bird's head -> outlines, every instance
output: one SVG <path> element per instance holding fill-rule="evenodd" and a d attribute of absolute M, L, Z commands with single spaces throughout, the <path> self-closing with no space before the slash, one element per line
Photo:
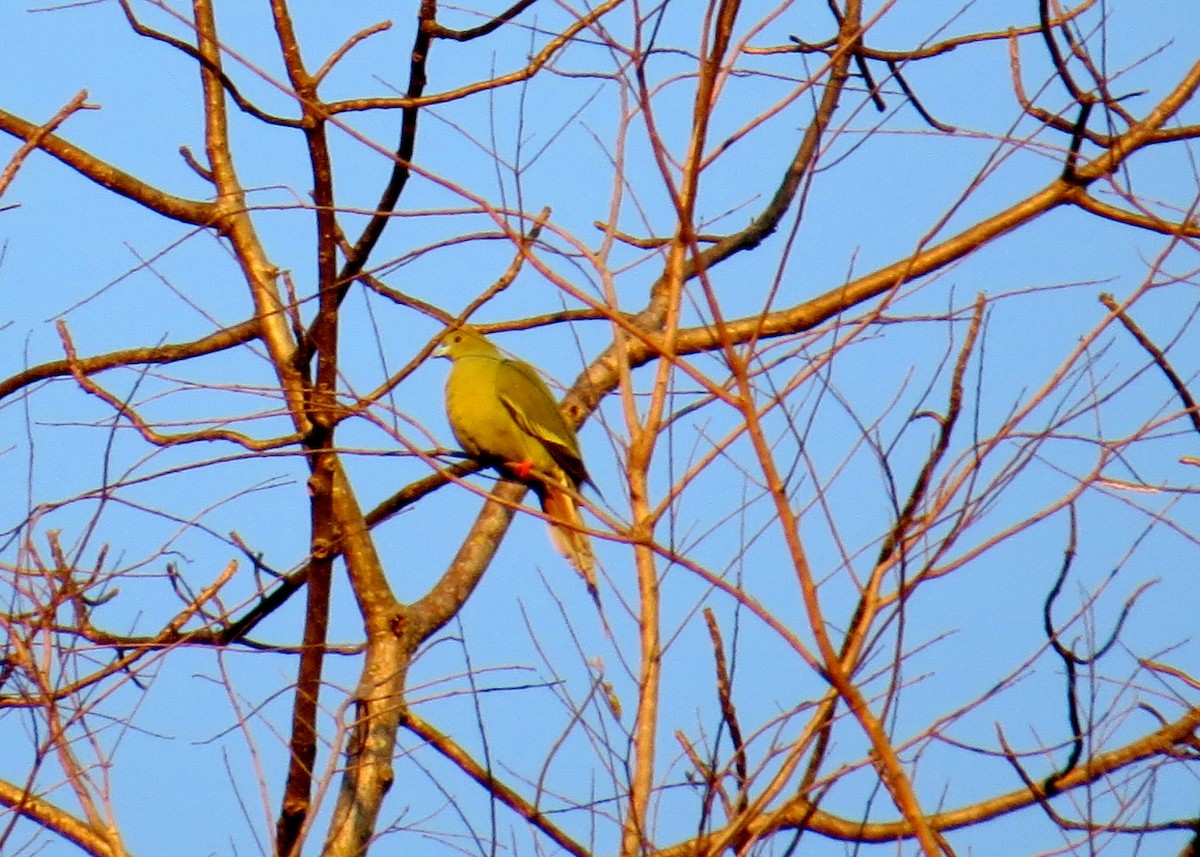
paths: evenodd
<path fill-rule="evenodd" d="M 442 337 L 441 341 L 433 356 L 447 358 L 453 361 L 468 355 L 483 356 L 497 356 L 499 353 L 495 346 L 479 331 L 469 326 L 463 326 L 450 329 Z"/>

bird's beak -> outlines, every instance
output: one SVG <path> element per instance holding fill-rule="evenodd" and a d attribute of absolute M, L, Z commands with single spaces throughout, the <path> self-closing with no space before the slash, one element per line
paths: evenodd
<path fill-rule="evenodd" d="M 447 342 L 441 341 L 431 355 L 436 358 L 445 358 L 449 359 L 449 348 Z"/>

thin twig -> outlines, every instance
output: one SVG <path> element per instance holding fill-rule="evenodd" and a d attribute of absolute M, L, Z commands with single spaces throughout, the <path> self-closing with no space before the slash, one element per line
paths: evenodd
<path fill-rule="evenodd" d="M 99 106 L 86 103 L 87 90 L 80 90 L 74 97 L 32 135 L 26 138 L 0 175 L 0 197 L 4 194 L 28 155 L 38 147 L 42 140 L 56 129 L 71 115 L 80 110 L 98 110 Z"/>
<path fill-rule="evenodd" d="M 1200 434 L 1200 409 L 1183 381 L 1170 365 L 1162 351 L 1146 335 L 1109 293 L 1102 293 L 1098 298 L 1121 322 L 1130 333 L 1149 354 L 1173 387 L 1184 405 L 1185 411 L 1196 431 Z"/>

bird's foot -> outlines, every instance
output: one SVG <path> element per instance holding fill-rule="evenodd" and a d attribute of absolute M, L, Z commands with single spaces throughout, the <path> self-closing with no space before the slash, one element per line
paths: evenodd
<path fill-rule="evenodd" d="M 527 459 L 517 462 L 508 462 L 507 467 L 522 481 L 528 480 L 533 470 L 534 464 L 532 460 Z"/>

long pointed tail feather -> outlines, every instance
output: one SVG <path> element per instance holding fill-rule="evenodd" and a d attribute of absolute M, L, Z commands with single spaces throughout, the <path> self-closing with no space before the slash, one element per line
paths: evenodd
<path fill-rule="evenodd" d="M 599 601 L 595 572 L 595 561 L 590 539 L 582 530 L 583 524 L 576 501 L 567 490 L 548 484 L 540 497 L 543 510 L 552 520 L 549 526 L 550 536 L 556 548 L 582 577 L 593 599 Z M 562 525 L 556 524 L 558 520 Z"/>

